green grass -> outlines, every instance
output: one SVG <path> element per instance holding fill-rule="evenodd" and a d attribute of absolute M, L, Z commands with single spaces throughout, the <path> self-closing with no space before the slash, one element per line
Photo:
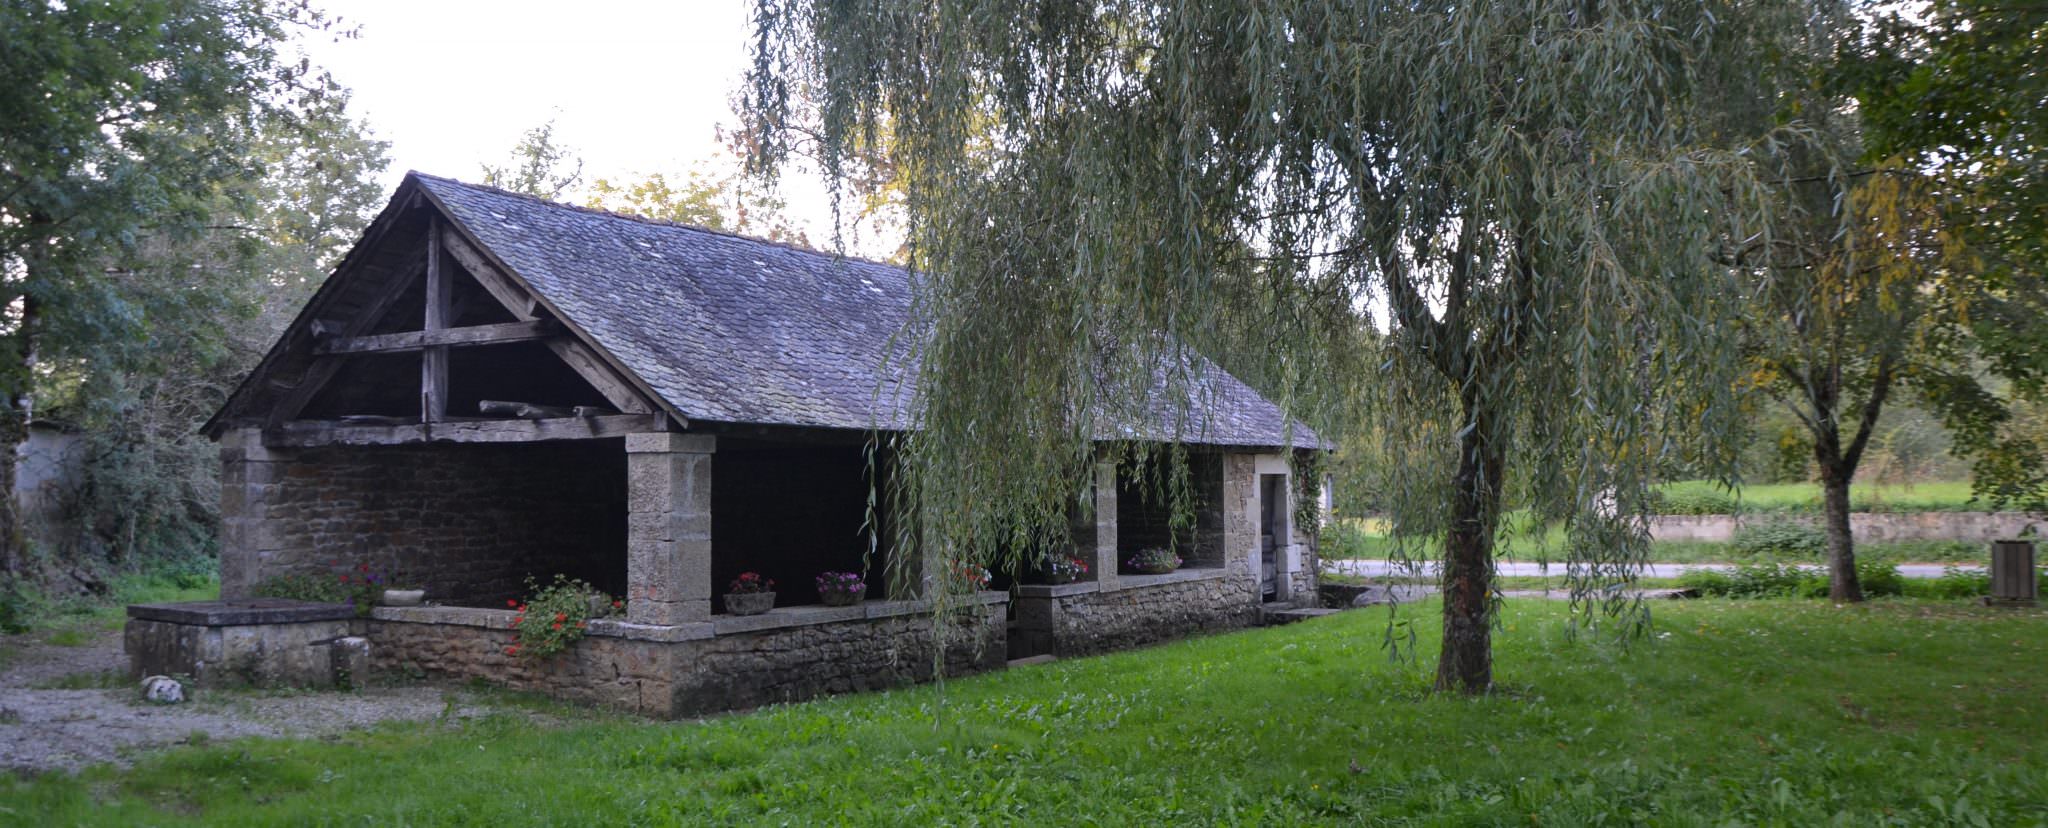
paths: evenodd
<path fill-rule="evenodd" d="M 213 576 L 179 575 L 124 575 L 112 582 L 112 595 L 102 599 L 76 597 L 52 601 L 32 592 L 16 596 L 22 618 L 31 624 L 29 631 L 11 636 L 0 636 L 0 669 L 14 659 L 15 650 L 22 644 L 39 643 L 61 646 L 83 646 L 91 644 L 124 624 L 128 604 L 212 600 L 219 597 L 219 583 Z"/>
<path fill-rule="evenodd" d="M 1713 481 L 1695 480 L 1670 483 L 1659 487 L 1659 492 L 1674 513 L 1723 514 L 1738 511 L 1748 513 L 1818 513 L 1821 509 L 1821 490 L 1816 483 L 1751 484 L 1733 492 L 1724 491 Z M 1851 510 L 1860 512 L 1978 511 L 1988 509 L 1986 504 L 1972 501 L 1971 485 L 1965 481 L 1938 481 L 1906 484 L 1857 483 L 1851 487 Z"/>
<path fill-rule="evenodd" d="M 1757 561 L 1796 563 L 1820 563 L 1822 554 L 1797 554 L 1780 551 L 1752 551 L 1728 542 L 1670 540 L 1652 542 L 1650 560 L 1661 563 L 1737 563 Z M 1857 558 L 1893 563 L 1988 563 L 1989 553 L 1987 544 L 1956 541 L 1913 540 L 1907 541 L 1857 543 Z M 1342 521 L 1323 530 L 1321 554 L 1325 560 L 1353 559 L 1376 560 L 1392 559 L 1396 551 L 1394 541 L 1384 533 L 1384 523 L 1369 521 Z M 1501 547 L 1505 559 L 1532 562 L 1542 560 L 1558 562 L 1565 560 L 1564 532 L 1553 527 L 1540 535 L 1525 533 L 1508 537 Z M 1419 551 L 1434 555 L 1440 550 L 1430 547 Z"/>
<path fill-rule="evenodd" d="M 388 726 L 327 741 L 242 741 L 178 748 L 146 758 L 136 768 L 0 782 L 0 824 L 316 825 L 363 824 L 575 825 L 610 824 L 1588 825 L 2048 824 L 2048 740 L 2040 739 L 2048 696 L 2048 614 L 1897 600 L 1839 609 L 1821 602 L 1703 601 L 1659 605 L 1655 635 L 1626 648 L 1565 632 L 1559 603 L 1511 602 L 1497 636 L 1496 669 L 1505 690 L 1477 700 L 1427 693 L 1434 605 L 1411 606 L 1400 620 L 1425 643 L 1420 662 L 1390 663 L 1380 644 L 1390 617 L 1375 610 L 1098 658 L 1024 668 L 949 683 L 943 708 L 933 688 L 838 698 L 691 723 L 653 724 L 615 718 L 549 729 L 508 714 L 466 724 Z"/>

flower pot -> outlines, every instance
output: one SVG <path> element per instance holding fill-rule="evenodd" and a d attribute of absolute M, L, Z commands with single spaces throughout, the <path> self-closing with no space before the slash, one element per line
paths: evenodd
<path fill-rule="evenodd" d="M 1178 566 L 1166 566 L 1133 567 L 1133 571 L 1137 574 L 1154 575 L 1160 575 L 1172 573 L 1177 570 Z"/>
<path fill-rule="evenodd" d="M 755 615 L 764 613 L 773 608 L 776 594 L 772 592 L 756 592 L 754 593 L 728 593 L 723 596 L 724 603 L 728 613 L 735 615 Z"/>
<path fill-rule="evenodd" d="M 1079 580 L 1079 576 L 1074 573 L 1067 573 L 1053 572 L 1046 575 L 1046 582 L 1051 585 L 1061 585 L 1070 584 Z"/>
<path fill-rule="evenodd" d="M 381 592 L 378 602 L 380 605 L 396 607 L 408 607 L 419 606 L 424 602 L 425 589 L 386 589 Z"/>
<path fill-rule="evenodd" d="M 839 607 L 860 604 L 864 597 L 864 593 L 842 592 L 833 592 L 829 591 L 821 593 L 821 600 L 825 605 Z"/>

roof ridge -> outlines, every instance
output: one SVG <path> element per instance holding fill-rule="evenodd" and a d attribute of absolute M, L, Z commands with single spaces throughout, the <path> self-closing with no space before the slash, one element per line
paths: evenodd
<path fill-rule="evenodd" d="M 414 170 L 408 170 L 405 178 L 421 178 L 534 203 L 544 207 L 560 209 L 656 226 L 671 227 L 758 244 L 788 249 L 794 252 L 840 260 L 856 262 L 901 271 L 907 275 L 912 272 L 910 267 L 861 256 L 831 252 L 783 241 L 731 231 L 577 204 L 555 201 L 490 185 L 473 183 Z"/>

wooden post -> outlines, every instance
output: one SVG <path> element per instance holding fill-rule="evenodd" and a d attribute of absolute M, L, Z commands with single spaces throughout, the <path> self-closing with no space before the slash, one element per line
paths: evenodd
<path fill-rule="evenodd" d="M 2034 541 L 2021 539 L 1995 540 L 1992 545 L 1990 594 L 1985 600 L 1986 605 L 2014 607 L 2031 607 L 2037 604 L 2038 592 Z"/>
<path fill-rule="evenodd" d="M 448 328 L 451 287 L 440 266 L 442 227 L 438 216 L 431 218 L 427 237 L 425 285 L 424 329 L 431 333 Z M 444 420 L 447 412 L 447 368 L 448 347 L 444 345 L 425 347 L 422 352 L 422 423 L 432 423 Z"/>

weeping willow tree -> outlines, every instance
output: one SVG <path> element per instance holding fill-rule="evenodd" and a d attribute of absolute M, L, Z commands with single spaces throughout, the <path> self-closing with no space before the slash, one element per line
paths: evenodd
<path fill-rule="evenodd" d="M 758 0 L 753 64 L 744 101 L 757 162 L 772 171 L 800 142 L 832 177 L 883 152 L 900 179 L 917 290 L 915 430 L 901 442 L 897 495 L 917 507 L 919 543 L 948 557 L 1014 566 L 1060 538 L 1071 503 L 1110 437 L 1199 441 L 1202 387 L 1191 348 L 1214 348 L 1327 438 L 1368 432 L 1384 443 L 1383 499 L 1403 548 L 1438 561 L 1445 595 L 1438 687 L 1476 693 L 1491 687 L 1490 634 L 1499 604 L 1492 577 L 1505 503 L 1567 528 L 1575 618 L 1628 629 L 1648 616 L 1619 590 L 1646 553 L 1647 484 L 1678 459 L 1701 463 L 1693 438 L 1735 433 L 1732 342 L 1718 328 L 1738 307 L 1742 283 L 1715 258 L 1766 222 L 1767 195 L 1744 151 L 1757 136 L 1733 133 L 1708 113 L 1766 31 L 1809 12 L 1798 5 L 1581 0 L 1447 5 L 1299 0 L 1252 3 Z"/>

